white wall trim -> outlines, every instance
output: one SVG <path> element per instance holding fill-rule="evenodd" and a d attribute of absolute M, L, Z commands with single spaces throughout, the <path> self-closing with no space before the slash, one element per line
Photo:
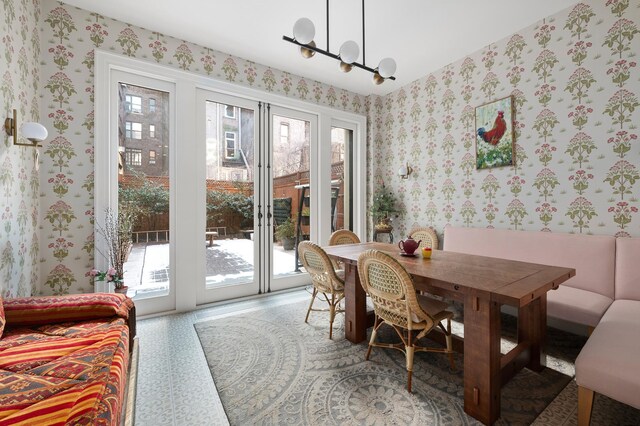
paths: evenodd
<path fill-rule="evenodd" d="M 94 209 L 96 222 L 100 223 L 105 207 L 117 205 L 117 180 L 112 173 L 117 163 L 116 149 L 111 146 L 118 127 L 110 117 L 117 113 L 117 106 L 110 105 L 115 85 L 112 80 L 114 71 L 118 71 L 165 82 L 174 86 L 175 110 L 171 114 L 173 118 L 172 129 L 176 142 L 174 146 L 196 139 L 196 114 L 197 94 L 199 89 L 271 104 L 276 106 L 317 116 L 318 140 L 317 146 L 324 158 L 330 156 L 330 132 L 333 121 L 337 120 L 354 129 L 354 190 L 353 199 L 358 201 L 353 220 L 355 232 L 364 240 L 366 229 L 366 116 L 336 109 L 240 85 L 150 62 L 95 49 L 95 78 L 94 133 L 95 164 Z M 199 268 L 177 264 L 172 253 L 172 286 L 180 285 L 180 291 L 175 292 L 175 311 L 195 310 Z M 172 167 L 177 167 L 172 173 L 172 197 L 176 197 L 178 205 L 193 205 L 197 197 L 197 191 L 181 191 L 197 180 L 196 168 L 189 172 L 177 174 L 175 170 L 183 170 L 177 165 L 187 161 L 194 149 L 175 148 L 170 152 Z M 190 250 L 184 241 L 194 241 L 198 234 L 193 221 L 185 223 L 180 217 L 181 212 L 170 212 L 173 223 L 172 239 L 175 252 L 182 254 Z M 327 223 L 318 224 L 318 241 L 325 244 L 331 231 Z M 330 191 L 323 191 L 318 200 L 321 206 L 325 200 L 330 203 Z M 320 173 L 316 164 L 312 177 L 322 179 L 328 171 Z M 101 265 L 96 255 L 96 264 Z"/>

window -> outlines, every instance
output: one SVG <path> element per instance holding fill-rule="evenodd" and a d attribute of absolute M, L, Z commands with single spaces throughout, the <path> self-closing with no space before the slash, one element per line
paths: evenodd
<path fill-rule="evenodd" d="M 129 95 L 125 95 L 125 108 L 127 112 L 140 114 L 141 112 L 142 114 L 142 98 L 139 96 Z"/>
<path fill-rule="evenodd" d="M 142 153 L 141 149 L 130 148 L 126 148 L 125 153 L 125 161 L 127 165 L 134 166 L 141 166 L 142 164 Z"/>
<path fill-rule="evenodd" d="M 225 132 L 226 149 L 225 153 L 225 157 L 228 158 L 236 158 L 236 153 L 237 149 L 236 144 L 236 134 L 233 132 Z"/>
<path fill-rule="evenodd" d="M 281 144 L 288 144 L 289 140 L 289 124 L 287 123 L 281 123 L 280 126 L 280 132 Z"/>
<path fill-rule="evenodd" d="M 156 163 L 156 151 L 152 150 L 149 153 L 149 164 L 151 165 L 155 165 Z"/>
<path fill-rule="evenodd" d="M 134 139 L 142 139 L 142 124 L 137 122 L 127 122 L 129 121 L 125 122 L 125 135 L 127 138 Z"/>
<path fill-rule="evenodd" d="M 235 107 L 230 105 L 224 105 L 224 116 L 227 118 L 235 118 Z"/>
<path fill-rule="evenodd" d="M 156 99 L 152 98 L 150 98 L 149 101 L 149 112 L 151 112 L 151 113 L 156 111 Z"/>
<path fill-rule="evenodd" d="M 151 125 L 153 124 L 149 125 L 149 137 L 151 138 L 155 138 L 155 125 Z"/>

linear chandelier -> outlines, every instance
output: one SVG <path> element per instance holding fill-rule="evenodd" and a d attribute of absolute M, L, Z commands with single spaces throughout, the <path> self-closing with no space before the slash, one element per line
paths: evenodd
<path fill-rule="evenodd" d="M 377 68 L 372 68 L 366 65 L 365 58 L 365 1 L 362 0 L 362 63 L 357 62 L 360 53 L 358 44 L 354 41 L 350 40 L 343 43 L 339 50 L 339 54 L 329 52 L 329 0 L 326 1 L 327 49 L 325 50 L 318 48 L 314 40 L 315 32 L 315 27 L 312 21 L 307 18 L 301 18 L 296 21 L 293 28 L 293 37 L 283 36 L 283 40 L 290 42 L 300 47 L 300 51 L 303 57 L 308 58 L 313 57 L 316 52 L 340 61 L 340 67 L 343 72 L 349 72 L 354 66 L 368 71 L 373 73 L 373 82 L 378 85 L 383 83 L 386 79 L 395 80 L 394 74 L 396 70 L 396 63 L 394 59 L 388 57 L 381 60 Z"/>

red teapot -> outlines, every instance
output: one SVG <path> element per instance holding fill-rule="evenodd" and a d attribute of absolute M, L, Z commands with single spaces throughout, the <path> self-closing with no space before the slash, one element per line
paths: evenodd
<path fill-rule="evenodd" d="M 421 242 L 421 240 L 417 241 L 417 242 L 410 236 L 408 236 L 406 240 L 402 240 L 398 243 L 398 247 L 399 247 L 401 251 L 409 255 L 412 255 L 419 246 Z"/>

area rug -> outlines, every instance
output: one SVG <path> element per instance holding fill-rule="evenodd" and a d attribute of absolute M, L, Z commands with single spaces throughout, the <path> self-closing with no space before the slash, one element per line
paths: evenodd
<path fill-rule="evenodd" d="M 379 425 L 474 425 L 480 423 L 463 412 L 463 356 L 456 353 L 456 370 L 451 370 L 446 356 L 435 353 L 418 353 L 414 363 L 413 394 L 406 392 L 406 372 L 404 355 L 398 351 L 375 347 L 369 361 L 364 360 L 367 343 L 353 344 L 345 340 L 340 316 L 335 324 L 334 339 L 328 340 L 328 316 L 324 313 L 312 313 L 308 324 L 304 323 L 307 301 L 262 309 L 200 323 L 195 326 L 229 421 L 233 425 L 263 424 L 318 425 L 344 424 Z M 552 361 L 558 368 L 547 368 L 541 374 L 524 369 L 502 389 L 502 415 L 497 424 L 530 424 L 571 380 L 572 365 L 555 356 Z M 584 339 L 550 332 L 549 340 L 556 353 L 568 353 L 568 359 L 574 359 Z M 514 335 L 515 321 L 505 317 L 503 327 L 503 351 L 514 344 L 507 338 Z M 379 340 L 393 342 L 398 340 L 390 328 L 383 327 Z"/>

